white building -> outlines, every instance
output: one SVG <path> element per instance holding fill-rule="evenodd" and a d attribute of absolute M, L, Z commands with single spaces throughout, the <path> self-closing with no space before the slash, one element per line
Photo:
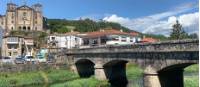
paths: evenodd
<path fill-rule="evenodd" d="M 2 47 L 1 52 L 2 50 L 2 56 L 7 57 L 16 58 L 17 56 L 24 55 L 32 55 L 33 51 L 33 45 L 34 47 L 33 39 L 31 38 L 26 38 L 28 37 L 25 38 L 21 36 L 4 36 L 2 42 Z"/>
<path fill-rule="evenodd" d="M 129 33 L 117 30 L 111 29 L 105 29 L 107 30 L 103 30 L 94 32 L 90 32 L 81 34 L 78 32 L 72 32 L 64 34 L 56 34 L 48 36 L 48 42 L 47 40 L 49 51 L 51 48 L 51 52 L 57 52 L 63 49 L 83 48 L 87 48 L 93 46 L 113 45 L 130 45 L 138 42 L 142 39 L 139 37 L 138 36 L 139 34 L 135 32 Z"/>
<path fill-rule="evenodd" d="M 138 42 L 142 39 L 138 36 L 139 34 L 135 32 L 133 32 L 129 33 L 121 31 L 114 29 L 104 29 L 104 30 L 93 32 L 86 33 L 86 34 L 83 38 L 82 36 L 83 40 L 83 45 L 88 46 L 93 46 L 108 45 L 130 45 Z"/>
<path fill-rule="evenodd" d="M 79 47 L 82 43 L 82 39 L 78 36 L 78 32 L 70 32 L 72 33 L 60 34 L 56 34 L 48 36 L 48 39 L 47 44 L 48 42 L 48 48 L 63 48 L 70 49 Z"/>

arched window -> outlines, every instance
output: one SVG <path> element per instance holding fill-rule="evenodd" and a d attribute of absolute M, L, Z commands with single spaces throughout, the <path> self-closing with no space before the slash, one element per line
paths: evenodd
<path fill-rule="evenodd" d="M 11 31 L 12 30 L 15 28 L 11 27 Z"/>
<path fill-rule="evenodd" d="M 26 30 L 26 26 L 23 26 L 23 30 Z"/>
<path fill-rule="evenodd" d="M 28 28 L 28 31 L 30 31 L 30 25 Z"/>
<path fill-rule="evenodd" d="M 26 16 L 28 14 L 25 12 L 23 12 L 23 16 Z"/>
<path fill-rule="evenodd" d="M 22 30 L 22 28 L 23 27 L 19 26 L 19 30 Z"/>

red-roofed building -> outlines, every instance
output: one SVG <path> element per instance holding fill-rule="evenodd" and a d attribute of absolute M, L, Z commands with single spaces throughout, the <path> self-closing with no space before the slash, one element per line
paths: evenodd
<path fill-rule="evenodd" d="M 114 29 L 101 29 L 100 31 L 90 32 L 84 34 L 86 35 L 82 36 L 83 40 L 83 45 L 92 46 L 107 45 L 127 45 L 135 43 L 139 41 L 141 39 L 137 36 L 140 34 L 134 32 L 133 34 L 133 32 L 131 33 L 124 32 L 120 30 Z"/>
<path fill-rule="evenodd" d="M 150 38 L 146 37 L 142 39 L 141 42 L 144 43 L 153 43 L 159 41 L 159 40 L 152 38 L 148 37 Z"/>

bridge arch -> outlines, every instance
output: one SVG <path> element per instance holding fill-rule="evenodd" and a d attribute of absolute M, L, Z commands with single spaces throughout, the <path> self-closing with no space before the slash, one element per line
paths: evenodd
<path fill-rule="evenodd" d="M 184 68 L 185 68 L 191 65 L 195 64 L 197 63 L 180 63 L 182 64 L 177 64 L 171 65 L 161 69 L 158 71 L 158 75 L 161 87 L 184 87 L 184 74 L 183 76 Z"/>
<path fill-rule="evenodd" d="M 124 60 L 113 60 L 111 61 L 110 61 L 107 63 L 103 65 L 104 70 L 106 77 L 109 81 L 111 83 L 111 87 L 126 87 L 128 83 L 128 81 L 126 75 L 126 63 L 128 63 L 128 61 Z"/>
<path fill-rule="evenodd" d="M 77 71 L 80 77 L 85 78 L 89 77 L 93 75 L 94 75 L 94 73 L 95 67 L 94 69 L 95 64 L 90 60 L 86 59 L 81 59 L 75 62 L 75 63 Z"/>

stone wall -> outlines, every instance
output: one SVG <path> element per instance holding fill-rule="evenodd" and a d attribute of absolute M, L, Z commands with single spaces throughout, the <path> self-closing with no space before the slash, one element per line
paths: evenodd
<path fill-rule="evenodd" d="M 137 44 L 124 46 L 111 46 L 99 47 L 89 48 L 77 49 L 65 50 L 62 52 L 57 54 L 61 55 L 65 54 L 66 55 L 81 54 L 90 53 L 88 54 L 97 53 L 114 53 L 119 52 L 117 53 L 122 52 L 163 52 L 180 51 L 199 51 L 199 40 L 195 39 L 191 39 L 193 40 L 175 40 L 162 42 L 150 43 Z"/>
<path fill-rule="evenodd" d="M 3 64 L 4 65 L 0 65 L 0 72 L 27 72 L 32 71 L 30 72 L 35 71 L 43 70 L 43 71 L 51 69 L 68 69 L 68 65 L 66 64 L 23 64 L 17 65 Z"/>

